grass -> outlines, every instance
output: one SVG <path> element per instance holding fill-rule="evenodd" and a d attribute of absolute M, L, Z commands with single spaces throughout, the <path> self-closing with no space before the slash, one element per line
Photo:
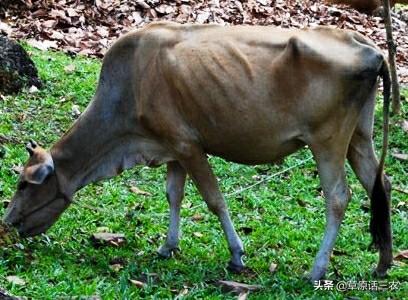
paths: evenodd
<path fill-rule="evenodd" d="M 234 295 L 222 293 L 212 282 L 223 279 L 263 285 L 262 291 L 250 294 L 250 299 L 402 299 L 408 295 L 408 269 L 405 261 L 393 267 L 386 282 L 399 281 L 398 290 L 375 292 L 350 290 L 345 292 L 335 291 L 317 291 L 301 278 L 310 268 L 322 238 L 324 225 L 324 200 L 321 195 L 314 160 L 308 160 L 303 166 L 295 168 L 238 195 L 227 198 L 233 219 L 246 247 L 246 263 L 255 272 L 251 275 L 233 275 L 225 269 L 229 254 L 219 223 L 207 210 L 192 183 L 188 183 L 182 211 L 182 230 L 181 253 L 168 260 L 159 259 L 155 251 L 164 240 L 168 222 L 168 206 L 164 196 L 165 168 L 152 169 L 139 167 L 125 172 L 119 177 L 88 186 L 76 195 L 77 204 L 73 204 L 47 234 L 0 250 L 0 287 L 15 295 L 38 299 L 73 298 L 82 300 L 97 294 L 104 299 L 169 299 L 177 297 L 185 299 L 234 299 Z M 30 137 L 49 148 L 74 121 L 72 106 L 77 105 L 83 110 L 93 96 L 101 61 L 79 57 L 73 59 L 61 53 L 30 50 L 46 85 L 44 89 L 34 94 L 26 92 L 0 100 L 0 135 L 8 137 L 9 141 L 0 146 L 0 202 L 8 202 L 14 192 L 18 176 L 13 169 L 23 164 L 28 157 L 23 145 Z M 368 249 L 370 238 L 368 231 L 369 214 L 367 196 L 353 174 L 347 166 L 353 197 L 345 217 L 328 273 L 328 279 L 336 281 L 374 281 L 371 272 L 377 261 L 377 252 Z M 267 165 L 251 167 L 226 162 L 213 156 L 210 160 L 219 179 L 222 191 L 228 194 L 293 165 L 310 156 L 309 151 L 304 150 L 287 158 L 281 166 Z M 408 212 L 407 195 L 394 191 L 392 212 L 395 253 L 408 248 L 407 222 Z M 128 242 L 122 247 L 93 247 L 90 237 L 99 227 L 107 227 L 113 232 L 123 232 Z M 408 105 L 404 103 L 401 116 L 394 119 L 391 128 L 390 148 L 408 153 L 408 138 L 397 122 L 408 117 Z M 388 156 L 386 169 L 396 187 L 408 190 L 408 164 Z M 375 142 L 380 150 L 381 138 L 381 104 L 378 100 Z M 139 279 L 144 274 L 149 274 L 149 284 L 144 288 L 135 287 L 128 279 Z M 25 280 L 26 286 L 11 284 L 5 278 L 14 274 Z M 129 188 L 136 185 L 141 189 L 150 192 L 152 196 L 135 195 Z M 75 65 L 75 72 L 67 74 L 63 68 L 70 64 Z M 267 270 L 271 263 L 277 264 L 277 271 L 273 275 Z M 193 221 L 192 216 L 198 214 L 204 216 L 202 221 Z M 116 271 L 112 266 L 116 262 L 124 266 Z M 408 89 L 402 91 L 408 98 Z M 186 289 L 184 297 L 178 294 Z M 0 214 L 5 212 L 1 205 Z"/>

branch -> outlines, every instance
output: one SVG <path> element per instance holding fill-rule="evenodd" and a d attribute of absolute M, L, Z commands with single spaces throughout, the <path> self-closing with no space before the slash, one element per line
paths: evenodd
<path fill-rule="evenodd" d="M 390 10 L 390 0 L 383 0 L 384 14 L 384 19 L 389 56 L 389 62 L 391 74 L 392 86 L 392 109 L 394 114 L 398 114 L 400 111 L 400 94 L 397 74 L 396 69 L 395 57 L 396 53 L 396 45 L 393 40 L 392 31 L 392 26 Z"/>

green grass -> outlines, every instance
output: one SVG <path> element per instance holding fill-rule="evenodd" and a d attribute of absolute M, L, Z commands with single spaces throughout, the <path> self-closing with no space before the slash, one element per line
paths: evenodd
<path fill-rule="evenodd" d="M 229 254 L 219 223 L 208 211 L 192 183 L 188 183 L 182 211 L 182 230 L 181 253 L 168 260 L 159 259 L 155 251 L 164 240 L 168 222 L 168 206 L 164 196 L 165 168 L 153 169 L 138 167 L 123 173 L 120 177 L 88 186 L 76 195 L 77 204 L 73 204 L 47 234 L 0 250 L 0 287 L 15 295 L 41 299 L 100 296 L 104 299 L 172 299 L 185 288 L 189 289 L 184 299 L 234 299 L 234 295 L 222 293 L 212 282 L 223 279 L 263 285 L 263 290 L 250 294 L 250 299 L 342 299 L 347 296 L 356 299 L 406 299 L 408 272 L 406 261 L 393 267 L 386 282 L 400 281 L 399 290 L 378 292 L 358 291 L 317 291 L 301 277 L 310 269 L 323 235 L 324 217 L 324 200 L 321 195 L 314 161 L 310 160 L 302 166 L 291 170 L 236 196 L 227 198 L 234 223 L 242 238 L 246 249 L 245 263 L 254 271 L 253 275 L 233 275 L 225 269 Z M 7 202 L 13 194 L 18 177 L 13 168 L 22 165 L 28 157 L 23 145 L 30 137 L 49 148 L 73 122 L 72 105 L 78 105 L 82 111 L 93 96 L 101 61 L 79 57 L 74 59 L 63 54 L 31 50 L 42 79 L 46 82 L 45 88 L 35 94 L 24 93 L 0 100 L 0 134 L 9 138 L 9 142 L 0 146 L 2 155 L 0 171 L 0 202 Z M 368 203 L 367 196 L 353 174 L 347 166 L 353 196 L 345 217 L 328 273 L 328 279 L 338 281 L 374 281 L 371 272 L 377 261 L 377 253 L 367 248 L 370 242 L 368 230 L 369 214 L 364 208 Z M 281 166 L 268 165 L 252 167 L 229 163 L 213 156 L 210 161 L 220 181 L 222 191 L 227 194 L 254 183 L 256 176 L 264 177 L 289 167 L 310 156 L 309 151 L 304 150 L 287 158 Z M 407 221 L 408 212 L 407 195 L 394 191 L 392 212 L 395 253 L 408 248 Z M 102 226 L 112 231 L 125 233 L 128 242 L 123 246 L 94 248 L 89 236 Z M 408 190 L 408 164 L 388 156 L 386 169 L 396 187 Z M 408 104 L 404 103 L 401 116 L 392 121 L 390 147 L 408 153 L 408 138 L 397 122 L 408 117 Z M 144 273 L 157 273 L 145 288 L 140 289 L 131 284 L 129 279 L 138 279 Z M 375 141 L 379 150 L 381 142 L 381 104 L 378 100 Z M 25 286 L 14 285 L 5 280 L 8 275 L 16 275 L 27 281 Z M 142 196 L 132 193 L 128 188 L 135 185 L 153 195 Z M 119 259 L 123 262 L 124 268 L 116 272 L 109 266 Z M 73 63 L 77 70 L 71 74 L 66 74 L 63 67 Z M 270 274 L 268 267 L 272 262 L 278 265 L 276 273 Z M 190 217 L 199 213 L 205 218 L 197 222 Z M 0 215 L 5 212 L 1 204 Z M 403 91 L 408 98 L 408 89 Z M 203 233 L 198 238 L 195 232 Z"/>

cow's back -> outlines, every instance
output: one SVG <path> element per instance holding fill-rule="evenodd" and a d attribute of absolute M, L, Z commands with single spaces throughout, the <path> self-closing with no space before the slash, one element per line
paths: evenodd
<path fill-rule="evenodd" d="M 134 65 L 136 71 L 137 107 L 140 120 L 158 136 L 178 135 L 174 139 L 189 139 L 201 144 L 206 151 L 237 161 L 250 163 L 270 161 L 272 152 L 275 159 L 284 156 L 302 146 L 305 139 L 304 133 L 318 121 L 326 118 L 334 113 L 340 115 L 347 113 L 353 92 L 361 89 L 360 84 L 368 75 L 376 78 L 382 55 L 370 41 L 355 33 L 327 28 L 293 30 L 255 26 L 242 26 L 224 27 L 216 25 L 180 25 L 173 23 L 151 24 L 130 38 L 138 39 Z M 260 156 L 261 151 L 265 153 L 265 157 Z"/>

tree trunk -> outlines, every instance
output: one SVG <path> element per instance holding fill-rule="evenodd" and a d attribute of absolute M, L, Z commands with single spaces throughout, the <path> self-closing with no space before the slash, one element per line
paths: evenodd
<path fill-rule="evenodd" d="M 25 50 L 16 42 L 0 35 L 0 93 L 6 94 L 17 93 L 24 87 L 30 87 L 33 85 L 37 87 L 41 87 L 41 82 L 38 77 L 38 73 L 33 61 L 30 58 Z"/>

